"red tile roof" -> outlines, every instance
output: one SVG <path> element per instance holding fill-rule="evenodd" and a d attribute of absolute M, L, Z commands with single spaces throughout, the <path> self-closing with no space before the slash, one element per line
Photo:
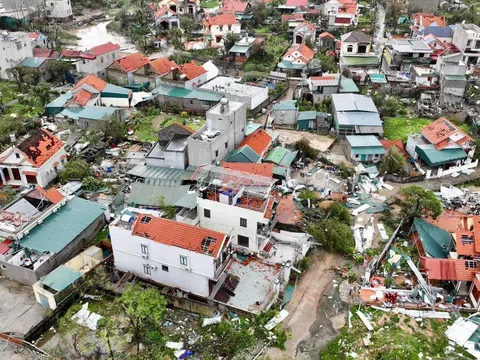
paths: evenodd
<path fill-rule="evenodd" d="M 287 22 L 291 20 L 294 21 L 303 21 L 304 19 L 304 18 L 303 14 L 286 14 L 282 15 L 282 22 Z"/>
<path fill-rule="evenodd" d="M 134 235 L 149 239 L 156 242 L 185 249 L 191 251 L 211 256 L 215 258 L 217 257 L 223 245 L 226 238 L 225 234 L 219 232 L 198 227 L 166 219 L 143 214 L 138 217 L 132 231 L 132 235 Z M 202 244 L 207 238 L 216 239 L 211 241 L 207 248 L 207 254 L 202 249 Z M 147 224 L 144 222 L 150 218 Z"/>
<path fill-rule="evenodd" d="M 70 101 L 71 101 L 83 107 L 90 101 L 92 97 L 92 93 L 84 89 L 81 89 L 77 92 L 76 92 Z"/>
<path fill-rule="evenodd" d="M 5 239 L 4 241 L 0 242 L 0 254 L 2 254 L 2 255 L 8 252 L 10 249 L 9 245 L 13 243 L 13 241 L 9 239 Z"/>
<path fill-rule="evenodd" d="M 315 27 L 310 23 L 306 21 L 302 23 L 301 23 L 296 26 L 294 30 L 296 31 L 302 28 L 303 27 L 307 27 L 311 32 L 315 31 Z"/>
<path fill-rule="evenodd" d="M 135 71 L 144 66 L 150 63 L 150 60 L 146 56 L 139 52 L 132 54 L 122 58 L 115 61 L 115 63 L 119 65 L 122 70 L 127 73 L 129 73 Z"/>
<path fill-rule="evenodd" d="M 234 0 L 224 0 L 222 10 L 225 11 L 232 11 L 242 13 L 244 13 L 247 9 L 249 5 L 248 1 Z"/>
<path fill-rule="evenodd" d="M 330 56 L 336 57 L 336 55 L 335 51 L 331 50 L 327 50 L 325 54 L 325 55 Z"/>
<path fill-rule="evenodd" d="M 58 138 L 45 129 L 39 129 L 36 133 L 31 136 L 18 145 L 17 148 L 24 153 L 28 160 L 37 167 L 41 166 L 47 161 L 64 146 L 63 142 Z"/>
<path fill-rule="evenodd" d="M 75 90 L 79 88 L 84 84 L 86 84 L 94 88 L 101 93 L 108 83 L 103 80 L 92 74 L 91 74 L 82 79 L 74 86 L 73 90 Z"/>
<path fill-rule="evenodd" d="M 256 131 L 249 135 L 242 141 L 238 147 L 239 148 L 243 147 L 243 146 L 247 145 L 260 156 L 266 152 L 271 144 L 272 138 L 261 128 L 256 130 Z"/>
<path fill-rule="evenodd" d="M 167 5 L 163 4 L 159 9 L 155 11 L 155 17 L 160 17 L 170 12 L 174 15 L 176 15 L 176 12 L 169 8 Z"/>
<path fill-rule="evenodd" d="M 335 38 L 334 35 L 331 34 L 331 33 L 324 31 L 326 32 L 322 32 L 319 36 L 320 38 L 329 37 L 333 39 Z"/>
<path fill-rule="evenodd" d="M 335 23 L 340 24 L 349 24 L 351 21 L 351 19 L 349 18 L 336 17 L 335 19 Z"/>
<path fill-rule="evenodd" d="M 230 13 L 225 13 L 217 15 L 206 17 L 203 23 L 204 26 L 221 25 L 230 25 L 237 24 L 238 22 L 235 15 Z"/>
<path fill-rule="evenodd" d="M 284 56 L 285 57 L 289 55 L 291 55 L 296 59 L 301 58 L 302 62 L 307 63 L 312 59 L 314 55 L 314 51 L 304 44 L 296 44 L 294 45 L 293 45 L 289 48 Z M 293 53 L 297 52 L 301 55 L 296 57 L 295 57 Z"/>
<path fill-rule="evenodd" d="M 447 119 L 442 117 L 422 128 L 422 134 L 429 142 L 433 144 L 437 150 L 441 150 L 452 144 L 456 143 L 460 144 L 473 139 L 465 133 Z"/>
<path fill-rule="evenodd" d="M 222 167 L 233 170 L 240 171 L 256 175 L 272 178 L 273 174 L 274 163 L 240 163 L 222 162 Z"/>
<path fill-rule="evenodd" d="M 61 56 L 71 58 L 79 58 L 82 53 L 82 51 L 78 50 L 72 50 L 64 49 L 66 50 L 62 50 L 60 53 Z"/>
<path fill-rule="evenodd" d="M 314 80 L 335 80 L 335 76 L 326 75 L 324 76 L 312 76 L 311 79 Z"/>
<path fill-rule="evenodd" d="M 178 65 L 173 61 L 168 60 L 168 58 L 164 57 L 150 61 L 150 62 L 151 67 L 158 73 L 160 74 L 164 74 L 168 73 L 173 69 L 178 69 Z"/>
<path fill-rule="evenodd" d="M 472 281 L 474 278 L 476 273 L 480 273 L 480 269 L 465 268 L 466 259 L 443 259 L 422 257 L 420 261 L 421 268 L 427 272 L 429 280 L 449 280 Z"/>
<path fill-rule="evenodd" d="M 303 218 L 302 213 L 296 206 L 292 194 L 288 195 L 280 198 L 279 203 L 276 209 L 276 217 L 279 223 L 283 224 L 294 225 L 303 225 Z"/>
<path fill-rule="evenodd" d="M 190 80 L 194 79 L 203 74 L 207 72 L 202 66 L 198 65 L 195 61 L 191 61 L 180 66 L 181 71 L 185 74 L 188 80 Z"/>
<path fill-rule="evenodd" d="M 28 37 L 31 39 L 38 39 L 38 38 L 40 35 L 40 33 L 36 32 L 28 32 Z"/>
<path fill-rule="evenodd" d="M 64 196 L 55 188 L 50 188 L 52 189 L 46 190 L 38 185 L 37 184 L 36 189 L 44 195 L 48 200 L 54 204 L 57 204 L 64 200 Z"/>
<path fill-rule="evenodd" d="M 54 59 L 58 57 L 58 52 L 51 49 L 43 48 L 34 48 L 33 51 L 33 55 L 34 57 L 45 58 L 49 58 Z"/>
<path fill-rule="evenodd" d="M 99 56 L 113 51 L 120 50 L 120 45 L 116 44 L 111 43 L 113 42 L 109 42 L 104 44 L 93 47 L 90 50 L 94 55 Z"/>
<path fill-rule="evenodd" d="M 436 24 L 440 27 L 444 27 L 448 25 L 447 24 L 444 16 L 436 16 L 432 13 L 417 13 L 413 14 L 412 19 L 414 20 L 415 24 L 425 26 L 423 27 L 429 26 L 434 23 L 438 23 Z"/>
<path fill-rule="evenodd" d="M 308 5 L 308 0 L 287 0 L 285 4 L 285 6 L 292 6 L 301 7 L 299 6 L 307 7 Z"/>
<path fill-rule="evenodd" d="M 393 147 L 396 147 L 404 156 L 408 161 L 410 158 L 410 157 L 407 152 L 406 152 L 402 141 L 400 140 L 380 140 L 380 142 L 384 148 L 384 149 L 388 151 L 389 150 Z"/>

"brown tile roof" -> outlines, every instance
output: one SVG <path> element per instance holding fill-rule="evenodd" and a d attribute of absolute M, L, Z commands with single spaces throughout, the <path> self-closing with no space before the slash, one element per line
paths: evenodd
<path fill-rule="evenodd" d="M 151 61 L 150 62 L 151 67 L 158 73 L 160 74 L 164 74 L 168 73 L 173 69 L 178 69 L 178 65 L 173 61 L 171 61 L 167 58 L 166 57 L 162 57 Z"/>
<path fill-rule="evenodd" d="M 39 129 L 36 133 L 31 136 L 18 145 L 17 148 L 24 153 L 28 160 L 37 167 L 41 166 L 47 161 L 64 146 L 63 142 L 58 138 L 45 129 Z"/>
<path fill-rule="evenodd" d="M 324 31 L 326 32 L 322 32 L 319 36 L 320 38 L 329 37 L 333 39 L 335 38 L 334 35 L 331 34 L 331 33 Z"/>
<path fill-rule="evenodd" d="M 222 167 L 229 169 L 234 170 L 240 171 L 256 175 L 272 178 L 274 165 L 273 163 L 240 163 L 222 162 Z"/>
<path fill-rule="evenodd" d="M 282 15 L 282 22 L 287 22 L 291 20 L 296 21 L 303 21 L 304 19 L 304 18 L 303 14 L 286 14 Z"/>
<path fill-rule="evenodd" d="M 243 146 L 247 145 L 259 155 L 262 156 L 269 147 L 271 145 L 272 139 L 263 129 L 257 129 L 256 131 L 249 135 L 242 141 L 238 147 L 239 148 L 243 147 Z"/>
<path fill-rule="evenodd" d="M 107 83 L 107 82 L 103 80 L 92 74 L 90 74 L 82 79 L 74 86 L 73 90 L 75 90 L 79 88 L 84 84 L 86 84 L 94 88 L 98 91 L 101 92 L 106 87 Z"/>
<path fill-rule="evenodd" d="M 230 25 L 237 24 L 238 22 L 235 15 L 230 13 L 225 13 L 217 15 L 206 17 L 203 23 L 204 26 L 221 25 Z"/>
<path fill-rule="evenodd" d="M 185 74 L 188 80 L 191 80 L 207 72 L 202 66 L 198 65 L 195 61 L 191 61 L 180 66 L 181 71 Z"/>
<path fill-rule="evenodd" d="M 217 257 L 223 245 L 226 238 L 225 234 L 219 232 L 198 227 L 166 219 L 143 214 L 138 217 L 132 231 L 132 234 L 138 236 L 152 240 L 166 245 L 179 247 L 191 251 L 211 256 L 215 258 Z M 207 238 L 213 239 L 207 242 Z M 201 248 L 205 247 L 206 251 Z"/>
<path fill-rule="evenodd" d="M 115 61 L 120 67 L 124 72 L 129 73 L 135 71 L 144 66 L 150 63 L 150 61 L 147 56 L 146 56 L 139 52 L 132 54 L 122 58 Z"/>

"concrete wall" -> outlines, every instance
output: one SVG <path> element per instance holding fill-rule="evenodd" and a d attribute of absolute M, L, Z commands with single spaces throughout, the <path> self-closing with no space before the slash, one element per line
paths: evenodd
<path fill-rule="evenodd" d="M 46 0 L 47 12 L 47 16 L 56 19 L 66 19 L 72 16 L 72 9 L 70 0 Z"/>
<path fill-rule="evenodd" d="M 106 68 L 112 64 L 115 60 L 120 58 L 120 50 L 116 50 L 102 55 L 93 60 L 83 59 L 77 62 L 76 65 L 77 72 L 85 74 L 93 74 L 104 78 L 107 74 Z"/>
<path fill-rule="evenodd" d="M 57 177 L 59 171 L 64 168 L 65 164 L 67 163 L 66 156 L 65 145 L 45 163 L 38 169 L 37 181 L 40 186 L 45 187 L 52 181 Z M 60 163 L 56 167 L 56 171 L 54 165 L 56 162 Z M 65 160 L 61 160 L 62 156 L 65 156 Z"/>
<path fill-rule="evenodd" d="M 295 126 L 297 122 L 297 119 L 298 109 L 294 109 L 296 110 L 275 110 L 273 111 L 274 115 L 274 121 L 275 125 L 280 125 Z"/>
<path fill-rule="evenodd" d="M 171 110 L 186 111 L 190 114 L 194 114 L 203 115 L 213 106 L 218 102 L 206 101 L 201 101 L 197 99 L 184 99 L 174 98 L 162 95 L 158 95 L 155 97 L 155 101 L 158 107 L 163 110 Z"/>
<path fill-rule="evenodd" d="M 122 271 L 129 271 L 143 278 L 172 287 L 179 288 L 185 291 L 204 297 L 209 296 L 209 279 L 214 279 L 215 273 L 215 259 L 210 256 L 191 251 L 181 248 L 167 245 L 137 236 L 131 234 L 130 230 L 123 229 L 114 225 L 110 225 L 110 231 L 116 268 Z M 148 258 L 142 258 L 141 244 L 148 245 Z M 188 266 L 181 265 L 180 260 L 180 255 L 188 257 Z M 151 269 L 151 275 L 144 273 L 144 265 L 157 266 Z M 162 265 L 167 266 L 169 271 L 162 270 Z"/>
<path fill-rule="evenodd" d="M 102 106 L 111 107 L 130 107 L 130 103 L 129 98 L 115 98 L 105 97 L 101 97 L 101 98 L 100 102 Z"/>
<path fill-rule="evenodd" d="M 193 166 L 201 166 L 207 164 L 213 164 L 219 161 L 221 161 L 234 149 L 233 142 L 229 142 L 229 136 L 228 132 L 223 132 L 212 140 L 214 141 L 204 141 L 200 139 L 194 139 L 192 136 L 188 138 L 188 154 L 189 164 Z M 206 129 L 206 125 L 198 131 L 202 132 Z M 224 146 L 227 142 L 227 147 Z M 216 155 L 218 151 L 218 156 Z"/>
<path fill-rule="evenodd" d="M 260 246 L 257 234 L 258 223 L 263 224 L 268 224 L 269 220 L 264 218 L 264 212 L 259 212 L 210 200 L 197 197 L 198 214 L 200 221 L 200 226 L 206 228 L 232 235 L 232 244 L 239 247 L 237 236 L 242 235 L 249 238 L 249 245 L 248 250 L 254 252 L 258 252 Z M 247 227 L 240 227 L 240 218 L 247 219 Z M 206 209 L 210 210 L 210 218 L 206 218 L 204 211 Z"/>
<path fill-rule="evenodd" d="M 26 33 L 22 32 L 15 32 L 9 33 L 9 37 L 10 36 L 18 38 L 14 40 L 4 40 L 3 37 L 0 37 L 0 78 L 4 79 L 8 79 L 10 78 L 7 70 L 16 66 L 21 61 L 27 57 L 32 57 L 33 55 L 32 44 Z"/>

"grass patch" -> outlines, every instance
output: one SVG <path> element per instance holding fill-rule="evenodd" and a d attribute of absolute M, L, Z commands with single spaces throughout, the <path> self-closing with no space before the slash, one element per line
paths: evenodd
<path fill-rule="evenodd" d="M 206 120 L 204 119 L 185 119 L 174 117 L 170 117 L 161 122 L 161 127 L 163 128 L 168 126 L 174 123 L 178 123 L 186 126 L 190 128 L 195 131 L 199 130 L 206 122 Z"/>
<path fill-rule="evenodd" d="M 270 32 L 272 30 L 267 26 L 263 27 L 260 28 L 256 29 L 255 28 L 255 33 L 259 34 L 266 33 Z"/>
<path fill-rule="evenodd" d="M 423 127 L 429 124 L 433 120 L 421 118 L 386 118 L 384 122 L 384 135 L 386 139 L 393 140 L 398 140 L 407 141 L 409 134 L 416 133 L 420 132 Z"/>
<path fill-rule="evenodd" d="M 268 73 L 275 68 L 278 60 L 283 54 L 290 44 L 286 38 L 282 36 L 272 36 L 268 37 L 265 43 L 264 51 L 260 51 L 251 56 L 251 57 L 244 67 L 244 72 L 252 72 L 252 71 Z"/>
<path fill-rule="evenodd" d="M 204 1 L 201 1 L 200 6 L 202 8 L 204 8 L 209 9 L 214 8 L 219 6 L 219 4 L 217 0 L 208 0 Z"/>

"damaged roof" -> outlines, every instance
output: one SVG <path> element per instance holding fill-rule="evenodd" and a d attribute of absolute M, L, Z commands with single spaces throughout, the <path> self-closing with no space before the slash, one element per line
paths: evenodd
<path fill-rule="evenodd" d="M 452 247 L 452 237 L 450 233 L 434 225 L 429 223 L 421 218 L 414 218 L 414 226 L 418 234 L 419 239 L 422 243 L 425 253 L 434 258 L 447 258 L 448 254 Z"/>
<path fill-rule="evenodd" d="M 37 167 L 40 167 L 47 161 L 64 146 L 64 143 L 58 138 L 45 129 L 38 129 L 37 132 L 19 144 L 17 148 L 25 154 L 29 161 Z"/>

